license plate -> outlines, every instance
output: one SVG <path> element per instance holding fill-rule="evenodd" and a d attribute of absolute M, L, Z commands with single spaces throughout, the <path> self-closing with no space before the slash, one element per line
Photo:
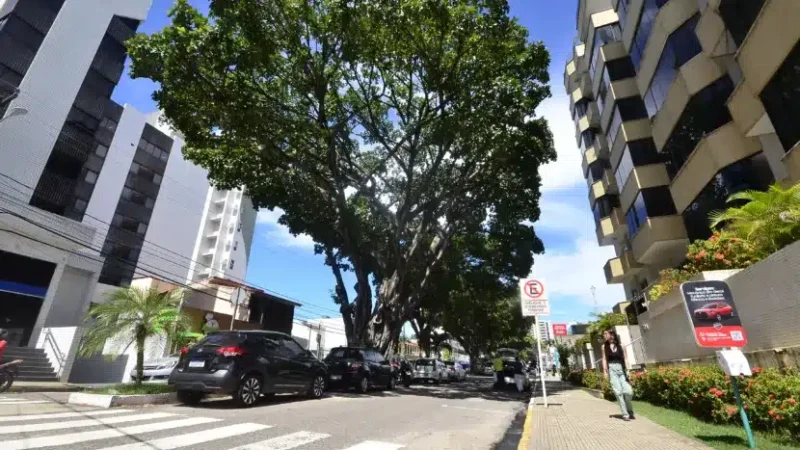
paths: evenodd
<path fill-rule="evenodd" d="M 200 368 L 205 367 L 205 361 L 190 361 L 189 363 L 189 367 L 192 368 Z"/>
<path fill-rule="evenodd" d="M 330 378 L 332 380 L 337 381 L 335 380 L 339 380 L 341 379 L 341 375 L 331 375 Z"/>

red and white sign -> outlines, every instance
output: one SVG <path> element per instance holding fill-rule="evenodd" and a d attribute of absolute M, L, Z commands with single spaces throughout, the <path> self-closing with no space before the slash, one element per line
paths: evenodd
<path fill-rule="evenodd" d="M 568 335 L 567 326 L 566 324 L 554 324 L 552 325 L 553 329 L 553 335 L 556 336 L 564 336 Z"/>
<path fill-rule="evenodd" d="M 550 314 L 549 306 L 549 302 L 546 296 L 545 284 L 544 281 L 537 279 L 522 279 L 519 283 L 522 312 L 523 316 L 546 316 Z"/>
<path fill-rule="evenodd" d="M 731 291 L 726 282 L 717 280 L 710 280 L 706 281 L 692 281 L 683 283 L 680 287 L 689 320 L 693 327 L 696 342 L 700 347 L 709 348 L 719 348 L 744 347 L 747 343 L 747 335 L 742 325 L 732 297 Z"/>

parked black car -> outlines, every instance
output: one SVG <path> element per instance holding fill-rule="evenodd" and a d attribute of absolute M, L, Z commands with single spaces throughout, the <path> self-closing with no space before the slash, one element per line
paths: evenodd
<path fill-rule="evenodd" d="M 326 386 L 327 367 L 289 336 L 280 332 L 257 331 L 227 331 L 211 333 L 191 348 L 182 348 L 180 360 L 171 374 L 168 383 L 176 387 L 179 401 L 185 404 L 196 404 L 208 393 L 231 394 L 238 405 L 248 407 L 254 405 L 261 395 L 303 392 L 313 398 L 322 397 Z"/>
<path fill-rule="evenodd" d="M 338 347 L 331 350 L 325 359 L 328 368 L 330 387 L 354 387 L 358 392 L 365 393 L 371 387 L 379 387 L 391 390 L 395 388 L 396 378 L 395 370 L 378 350 L 371 348 L 349 347 Z"/>

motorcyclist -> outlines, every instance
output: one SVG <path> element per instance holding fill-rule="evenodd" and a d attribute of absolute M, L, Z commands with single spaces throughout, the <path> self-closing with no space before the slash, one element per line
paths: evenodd
<path fill-rule="evenodd" d="M 7 343 L 8 331 L 4 329 L 0 329 L 0 364 L 2 364 L 3 360 L 3 355 L 5 350 L 7 346 Z"/>

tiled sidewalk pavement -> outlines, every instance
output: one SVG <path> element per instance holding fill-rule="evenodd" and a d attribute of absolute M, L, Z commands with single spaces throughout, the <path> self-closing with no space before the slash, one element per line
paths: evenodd
<path fill-rule="evenodd" d="M 559 382 L 548 382 L 547 387 L 549 408 L 545 409 L 541 395 L 541 386 L 537 386 L 535 404 L 533 411 L 529 450 L 682 450 L 709 450 L 710 447 L 665 428 L 643 417 L 627 422 L 612 416 L 620 414 L 616 403 L 596 398 L 584 390 L 573 388 Z"/>

